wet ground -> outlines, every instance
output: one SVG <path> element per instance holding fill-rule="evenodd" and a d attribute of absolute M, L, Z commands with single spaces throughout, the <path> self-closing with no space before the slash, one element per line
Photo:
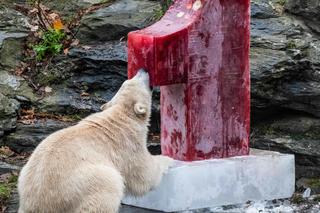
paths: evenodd
<path fill-rule="evenodd" d="M 302 197 L 290 199 L 276 200 L 267 202 L 265 201 L 253 202 L 249 202 L 245 204 L 239 205 L 228 206 L 216 207 L 205 209 L 184 211 L 178 213 L 320 213 L 320 207 L 319 196 L 312 196 L 308 198 L 302 198 Z M 123 205 L 118 213 L 158 213 L 161 211 L 155 211 L 128 206 Z M 18 209 L 18 195 L 15 190 L 9 201 L 7 206 L 6 213 L 16 213 Z"/>
<path fill-rule="evenodd" d="M 311 199 L 306 199 L 305 201 L 298 204 L 294 204 L 289 199 L 283 200 L 271 201 L 267 202 L 265 201 L 255 202 L 239 205 L 230 206 L 216 207 L 206 209 L 196 210 L 192 210 L 180 212 L 181 213 L 320 213 L 320 203 L 313 201 L 314 197 L 309 198 Z M 160 211 L 155 211 L 142 209 L 129 206 L 122 206 L 120 213 L 156 213 Z"/>

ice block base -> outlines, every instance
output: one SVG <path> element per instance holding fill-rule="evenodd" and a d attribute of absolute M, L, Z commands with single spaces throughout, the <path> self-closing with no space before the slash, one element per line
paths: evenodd
<path fill-rule="evenodd" d="M 269 200 L 291 197 L 295 189 L 295 172 L 294 155 L 282 154 L 276 152 L 257 150 L 251 150 L 249 156 L 245 156 L 192 162 L 186 162 L 176 161 L 175 164 L 164 177 L 161 183 L 158 187 L 141 198 L 127 197 L 123 200 L 123 204 L 149 209 L 170 212 L 197 209 L 226 205 L 230 205 L 244 203 L 248 201 Z"/>

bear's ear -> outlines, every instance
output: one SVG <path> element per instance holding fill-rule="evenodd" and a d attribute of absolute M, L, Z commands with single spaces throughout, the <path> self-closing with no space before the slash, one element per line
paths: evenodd
<path fill-rule="evenodd" d="M 108 102 L 104 104 L 99 108 L 103 111 L 110 107 L 111 103 L 110 105 L 110 102 Z"/>
<path fill-rule="evenodd" d="M 134 106 L 134 112 L 138 115 L 143 115 L 147 113 L 147 107 L 144 105 L 140 103 L 136 103 Z"/>

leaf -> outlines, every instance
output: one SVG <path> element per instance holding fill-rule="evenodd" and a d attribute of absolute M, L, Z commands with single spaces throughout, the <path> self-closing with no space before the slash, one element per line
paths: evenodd
<path fill-rule="evenodd" d="M 2 146 L 1 148 L 0 146 L 0 153 L 6 156 L 10 156 L 14 155 L 14 153 L 10 148 L 6 146 Z"/>
<path fill-rule="evenodd" d="M 31 25 L 30 28 L 31 31 L 34 32 L 38 31 L 39 27 L 38 25 Z"/>
<path fill-rule="evenodd" d="M 47 93 L 51 93 L 52 92 L 52 88 L 48 86 L 47 85 L 44 89 L 45 92 Z"/>
<path fill-rule="evenodd" d="M 86 50 L 92 49 L 91 48 L 91 46 L 85 45 L 83 45 L 82 48 Z"/>
<path fill-rule="evenodd" d="M 64 25 L 63 25 L 61 20 L 59 19 L 61 18 L 56 18 L 58 19 L 54 20 L 53 24 L 53 28 L 56 30 L 60 30 L 64 29 Z"/>
<path fill-rule="evenodd" d="M 90 94 L 86 92 L 82 92 L 80 96 L 82 97 L 86 97 L 90 96 Z"/>
<path fill-rule="evenodd" d="M 75 41 L 74 39 L 70 45 L 71 46 L 77 46 L 79 43 L 80 42 L 79 39 L 75 39 Z"/>
<path fill-rule="evenodd" d="M 63 51 L 64 54 L 67 55 L 69 51 L 69 48 L 65 48 Z"/>
<path fill-rule="evenodd" d="M 55 54 L 59 53 L 61 50 L 63 46 L 62 44 L 54 44 L 50 47 L 52 47 L 52 52 Z"/>
<path fill-rule="evenodd" d="M 49 15 L 48 13 L 48 18 L 51 20 L 52 24 L 54 30 L 58 30 L 59 31 L 64 29 L 64 26 L 61 20 L 59 15 L 56 13 L 50 13 Z"/>

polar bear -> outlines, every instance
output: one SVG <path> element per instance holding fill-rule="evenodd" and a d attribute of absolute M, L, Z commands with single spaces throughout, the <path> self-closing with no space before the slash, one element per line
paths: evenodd
<path fill-rule="evenodd" d="M 101 107 L 102 111 L 85 118 L 76 125 L 53 133 L 40 143 L 21 172 L 18 181 L 18 190 L 20 198 L 19 213 L 63 213 L 98 212 L 113 213 L 118 212 L 121 200 L 126 193 L 136 196 L 143 195 L 159 183 L 163 175 L 173 163 L 173 159 L 165 156 L 152 156 L 148 151 L 146 146 L 151 107 L 151 91 L 149 87 L 149 75 L 141 69 L 134 78 L 124 82 L 120 89 L 112 99 Z"/>

